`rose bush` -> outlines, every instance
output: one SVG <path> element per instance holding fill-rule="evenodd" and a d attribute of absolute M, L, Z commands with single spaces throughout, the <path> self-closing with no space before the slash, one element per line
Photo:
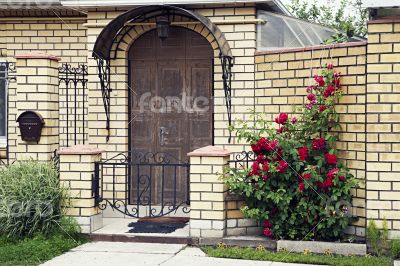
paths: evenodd
<path fill-rule="evenodd" d="M 334 131 L 339 128 L 339 116 L 335 110 L 335 104 L 342 94 L 340 87 L 340 74 L 334 72 L 333 66 L 329 65 L 321 70 L 321 74 L 314 77 L 316 83 L 307 88 L 307 104 L 301 108 L 301 115 L 290 119 L 286 113 L 282 113 L 275 118 L 276 125 L 272 125 L 259 115 L 257 115 L 256 123 L 251 126 L 246 122 L 238 121 L 232 129 L 240 139 L 244 139 L 251 144 L 251 148 L 257 158 L 249 169 L 230 169 L 230 174 L 225 177 L 225 181 L 232 192 L 243 198 L 246 204 L 242 209 L 246 217 L 259 220 L 264 226 L 264 236 L 279 239 L 302 239 L 336 240 L 342 236 L 344 230 L 353 219 L 350 212 L 352 196 L 351 189 L 358 185 L 356 179 L 342 163 L 337 160 L 337 151 L 334 145 L 338 138 Z"/>

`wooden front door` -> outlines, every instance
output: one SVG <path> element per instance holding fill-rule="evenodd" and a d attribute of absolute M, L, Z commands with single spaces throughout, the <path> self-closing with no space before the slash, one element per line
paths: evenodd
<path fill-rule="evenodd" d="M 157 167 L 143 167 L 139 170 L 133 170 L 130 190 L 131 194 L 131 203 L 137 203 L 139 194 L 146 194 L 149 202 L 154 205 L 161 205 L 175 201 L 182 202 L 186 199 L 188 175 L 185 168 L 173 167 L 174 164 L 187 160 L 187 153 L 195 149 L 212 144 L 213 118 L 212 92 L 213 62 L 213 51 L 207 40 L 200 35 L 188 29 L 174 27 L 170 28 L 170 37 L 163 41 L 158 38 L 156 30 L 151 31 L 141 36 L 132 46 L 129 52 L 131 96 L 131 111 L 130 136 L 131 150 L 146 153 L 165 153 L 175 158 L 165 165 Z M 146 182 L 150 185 L 149 190 L 143 192 L 144 187 L 140 186 Z"/>

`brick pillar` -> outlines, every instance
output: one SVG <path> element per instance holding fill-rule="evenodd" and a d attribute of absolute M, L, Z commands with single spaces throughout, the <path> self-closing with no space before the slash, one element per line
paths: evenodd
<path fill-rule="evenodd" d="M 96 206 L 92 188 L 92 183 L 95 166 L 95 162 L 100 161 L 103 150 L 96 148 L 85 146 L 75 146 L 67 148 L 61 149 L 58 153 L 60 157 L 60 180 L 62 185 L 69 189 L 71 199 L 70 206 L 67 207 L 67 215 L 69 215 L 76 218 L 81 227 L 83 233 L 90 233 L 102 227 L 102 214 L 98 207 Z"/>
<path fill-rule="evenodd" d="M 222 173 L 225 171 L 224 167 L 226 166 L 230 157 L 230 153 L 222 148 L 213 146 L 209 146 L 196 150 L 188 154 L 190 158 L 190 197 L 191 201 L 190 205 L 191 209 L 190 216 L 190 233 L 191 237 L 206 238 L 222 238 L 225 234 L 226 224 L 225 199 L 227 195 L 227 189 L 221 178 Z"/>
<path fill-rule="evenodd" d="M 9 157 L 19 160 L 29 159 L 31 158 L 35 160 L 46 161 L 50 160 L 54 151 L 59 148 L 59 99 L 58 76 L 59 58 L 47 54 L 35 52 L 28 53 L 16 56 L 17 83 L 16 90 L 16 97 L 12 97 L 16 103 L 9 106 L 15 106 L 17 115 L 18 116 L 25 111 L 31 110 L 36 112 L 41 115 L 44 120 L 45 124 L 42 130 L 41 138 L 39 143 L 33 142 L 26 142 L 21 139 L 20 132 L 18 128 L 14 131 L 18 134 L 15 144 L 10 144 L 9 151 L 13 154 Z M 18 123 L 14 121 L 9 122 L 10 127 L 17 127 Z"/>
<path fill-rule="evenodd" d="M 398 73 L 400 69 L 400 18 L 382 19 L 375 21 L 370 21 L 368 26 L 367 73 L 367 118 L 366 159 L 367 221 L 375 220 L 380 227 L 384 218 L 387 219 L 391 237 L 400 237 L 400 107 L 400 77 Z"/>

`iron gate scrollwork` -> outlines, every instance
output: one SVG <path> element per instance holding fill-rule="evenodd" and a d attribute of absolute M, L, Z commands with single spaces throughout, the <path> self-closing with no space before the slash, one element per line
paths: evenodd
<path fill-rule="evenodd" d="M 188 161 L 181 161 L 170 154 L 166 153 L 136 152 L 121 153 L 105 161 L 96 162 L 92 185 L 94 197 L 97 205 L 102 211 L 108 207 L 127 216 L 136 218 L 143 217 L 158 217 L 176 213 L 180 210 L 183 213 L 190 213 L 189 184 L 190 165 Z M 184 184 L 179 184 L 178 179 L 179 175 L 183 176 Z"/>

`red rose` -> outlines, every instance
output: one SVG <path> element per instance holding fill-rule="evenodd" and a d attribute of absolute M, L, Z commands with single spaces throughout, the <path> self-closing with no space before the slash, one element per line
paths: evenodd
<path fill-rule="evenodd" d="M 335 89 L 332 85 L 328 85 L 330 86 L 327 86 L 326 90 L 324 91 L 323 96 L 326 98 L 330 97 L 335 91 Z"/>
<path fill-rule="evenodd" d="M 310 93 L 307 97 L 308 100 L 311 101 L 315 101 L 316 99 L 316 95 L 312 93 Z"/>
<path fill-rule="evenodd" d="M 320 139 L 316 139 L 312 141 L 312 146 L 314 150 L 322 150 L 326 148 L 326 142 L 324 138 L 318 138 Z"/>
<path fill-rule="evenodd" d="M 264 172 L 268 172 L 269 170 L 268 162 L 264 162 L 263 167 L 262 165 L 262 169 Z"/>
<path fill-rule="evenodd" d="M 275 151 L 279 143 L 278 140 L 272 140 L 274 141 L 270 142 L 268 146 L 270 152 L 271 151 Z"/>
<path fill-rule="evenodd" d="M 263 164 L 265 160 L 265 156 L 261 154 L 257 155 L 256 161 L 259 163 Z"/>
<path fill-rule="evenodd" d="M 331 188 L 333 185 L 333 180 L 331 178 L 327 178 L 323 183 L 323 187 L 326 188 Z"/>
<path fill-rule="evenodd" d="M 283 124 L 281 125 L 285 124 L 288 119 L 288 115 L 286 113 L 282 113 L 277 117 L 275 118 L 275 122 L 278 124 Z"/>
<path fill-rule="evenodd" d="M 293 117 L 291 121 L 293 123 L 291 124 L 296 124 L 298 121 L 299 120 L 295 117 Z"/>
<path fill-rule="evenodd" d="M 334 64 L 328 63 L 326 67 L 329 69 L 333 69 L 333 65 Z"/>
<path fill-rule="evenodd" d="M 344 176 L 339 176 L 339 180 L 342 182 L 345 182 L 346 181 L 346 177 Z"/>
<path fill-rule="evenodd" d="M 326 110 L 328 108 L 325 106 L 320 106 L 319 108 L 319 112 L 322 112 Z"/>
<path fill-rule="evenodd" d="M 274 151 L 276 148 L 278 144 L 278 140 L 274 140 L 271 142 L 267 139 L 263 137 L 257 142 L 259 143 L 251 145 L 253 152 L 257 155 L 262 154 L 269 151 Z"/>
<path fill-rule="evenodd" d="M 304 174 L 303 175 L 303 179 L 310 179 L 311 178 L 311 174 L 310 173 L 306 173 Z"/>
<path fill-rule="evenodd" d="M 265 228 L 263 233 L 265 233 L 263 234 L 267 237 L 272 237 L 273 236 L 273 232 L 267 228 Z"/>
<path fill-rule="evenodd" d="M 269 176 L 268 175 L 264 175 L 262 178 L 262 179 L 265 183 L 269 178 Z"/>
<path fill-rule="evenodd" d="M 333 179 L 335 177 L 339 170 L 338 168 L 334 168 L 332 169 L 328 172 L 326 176 L 327 176 L 328 179 Z"/>
<path fill-rule="evenodd" d="M 299 183 L 298 188 L 300 192 L 303 192 L 305 188 L 305 187 L 304 183 Z"/>
<path fill-rule="evenodd" d="M 271 222 L 268 220 L 264 220 L 263 224 L 264 226 L 264 228 L 271 228 L 273 226 Z"/>
<path fill-rule="evenodd" d="M 277 133 L 280 134 L 287 131 L 287 129 L 283 126 L 281 127 L 277 130 Z"/>
<path fill-rule="evenodd" d="M 341 84 L 340 79 L 334 79 L 333 81 L 334 85 L 338 88 L 340 88 Z"/>
<path fill-rule="evenodd" d="M 308 153 L 309 151 L 307 147 L 301 147 L 303 148 L 299 148 L 298 151 L 299 159 L 302 161 L 306 160 L 308 156 Z"/>
<path fill-rule="evenodd" d="M 279 172 L 284 173 L 288 168 L 289 167 L 286 161 L 285 160 L 281 160 L 276 168 Z"/>
<path fill-rule="evenodd" d="M 319 87 L 321 87 L 325 86 L 325 84 L 324 77 L 322 76 L 315 75 L 314 78 L 316 82 L 317 82 Z"/>
<path fill-rule="evenodd" d="M 325 155 L 325 159 L 327 163 L 332 165 L 336 165 L 337 161 L 337 156 L 333 154 L 327 153 Z"/>
<path fill-rule="evenodd" d="M 260 176 L 261 174 L 260 170 L 260 166 L 258 162 L 256 161 L 257 162 L 253 162 L 251 171 L 250 171 L 248 175 L 251 176 Z"/>
<path fill-rule="evenodd" d="M 259 155 L 261 152 L 260 146 L 257 144 L 252 144 L 251 147 L 253 152 L 257 155 Z"/>

